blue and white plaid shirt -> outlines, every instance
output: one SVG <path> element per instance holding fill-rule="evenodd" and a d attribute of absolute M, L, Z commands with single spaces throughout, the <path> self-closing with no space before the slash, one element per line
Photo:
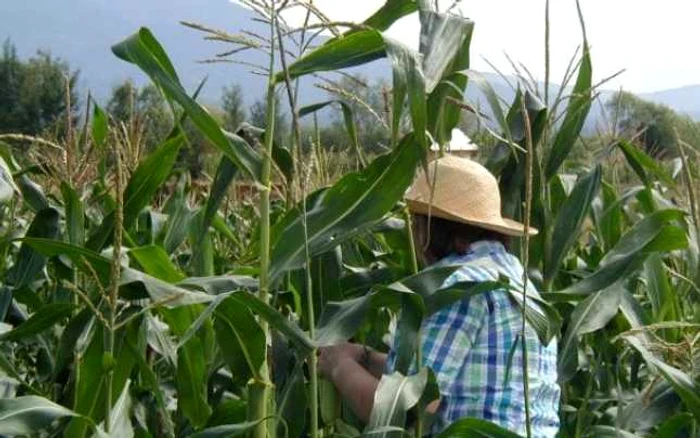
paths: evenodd
<path fill-rule="evenodd" d="M 526 435 L 522 363 L 523 359 L 521 337 L 522 312 L 507 291 L 494 290 L 461 300 L 436 312 L 424 320 L 421 333 L 423 364 L 432 369 L 436 376 L 441 396 L 440 403 L 431 433 L 436 434 L 460 418 L 473 417 L 489 420 L 511 431 Z M 541 344 L 535 331 L 527 324 L 526 335 L 528 355 L 529 393 L 532 432 L 534 437 L 555 437 L 559 428 L 559 414 L 560 388 L 557 382 L 557 344 L 555 339 L 547 347 Z M 460 282 L 498 281 L 499 276 L 506 276 L 514 287 L 522 288 L 523 268 L 518 259 L 507 252 L 501 242 L 481 241 L 471 245 L 467 255 L 447 257 L 438 264 L 464 265 L 446 280 L 443 287 Z M 394 357 L 390 351 L 387 366 L 390 371 L 393 367 Z M 528 282 L 528 295 L 537 293 L 533 285 Z"/>

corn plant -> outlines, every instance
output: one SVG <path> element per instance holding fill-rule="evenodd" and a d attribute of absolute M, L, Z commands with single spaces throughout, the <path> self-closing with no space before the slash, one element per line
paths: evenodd
<path fill-rule="evenodd" d="M 441 295 L 440 285 L 457 267 L 439 267 L 418 272 L 406 211 L 400 200 L 433 141 L 445 145 L 465 108 L 464 91 L 468 82 L 483 90 L 493 117 L 484 123 L 498 141 L 486 163 L 499 178 L 505 213 L 541 229 L 537 237 L 515 244 L 544 295 L 539 301 L 512 290 L 523 311 L 523 322 L 533 326 L 544 343 L 556 338 L 560 347 L 559 373 L 563 391 L 561 436 L 697 436 L 700 417 L 698 310 L 698 237 L 690 155 L 683 157 L 684 173 L 674 175 L 626 139 L 614 139 L 587 168 L 564 170 L 595 95 L 590 52 L 584 35 L 582 56 L 570 69 L 576 80 L 570 96 L 540 97 L 536 85 L 521 80 L 513 103 L 506 108 L 479 74 L 468 68 L 472 21 L 437 9 L 432 1 L 390 0 L 359 26 L 328 22 L 317 9 L 309 8 L 335 35 L 313 50 L 302 41 L 294 59 L 284 47 L 289 33 L 279 15 L 297 1 L 249 1 L 269 30 L 256 42 L 248 36 L 190 24 L 210 38 L 234 44 L 233 49 L 267 47 L 268 119 L 264 129 L 242 124 L 235 132 L 226 132 L 182 84 L 165 49 L 145 27 L 113 46 L 113 54 L 143 71 L 168 100 L 175 122 L 171 134 L 132 168 L 124 163 L 129 143 L 98 105 L 82 134 L 73 134 L 71 147 L 33 139 L 35 146 L 99 151 L 99 172 L 93 182 L 57 177 L 72 166 L 48 161 L 40 167 L 16 163 L 9 148 L 0 148 L 0 204 L 4 279 L 1 291 L 0 369 L 5 373 L 7 397 L 0 399 L 0 434 L 68 436 L 292 436 L 421 435 L 425 422 L 420 408 L 436 397 L 436 384 L 429 368 L 407 373 L 417 356 L 422 318 L 452 301 L 506 284 L 464 284 Z M 299 119 L 335 101 L 297 107 L 297 80 L 358 65 L 386 57 L 392 66 L 391 118 L 392 149 L 368 162 L 353 134 L 352 114 L 342 104 L 355 161 L 353 170 L 320 189 L 309 190 L 315 151 L 304 152 Z M 386 351 L 383 337 L 394 318 L 405 341 L 397 351 L 396 373 L 382 377 L 369 424 L 360 424 L 316 372 L 315 349 L 352 339 Z M 220 154 L 216 173 L 202 200 L 187 177 L 180 174 L 164 198 L 164 186 L 173 175 L 178 152 L 188 141 L 181 124 L 189 119 Z M 274 95 L 285 89 L 295 124 L 289 150 L 274 141 Z M 408 13 L 420 15 L 421 46 L 416 52 L 384 35 L 391 24 Z M 440 436 L 517 436 L 481 419 L 462 419 Z M 605 179 L 603 170 L 613 155 L 622 156 L 640 183 L 624 189 Z M 237 178 L 254 188 L 257 203 L 249 205 L 235 197 Z M 669 199 L 672 192 L 690 200 L 691 215 Z M 406 418 L 412 409 L 418 419 L 414 430 L 406 429 Z"/>

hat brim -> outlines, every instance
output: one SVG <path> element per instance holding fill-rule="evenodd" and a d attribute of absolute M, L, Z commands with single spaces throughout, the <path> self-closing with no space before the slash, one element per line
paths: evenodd
<path fill-rule="evenodd" d="M 531 227 L 527 228 L 527 233 L 525 225 L 512 219 L 502 218 L 494 218 L 488 221 L 480 220 L 464 216 L 451 213 L 433 205 L 421 201 L 406 199 L 409 210 L 414 213 L 433 216 L 482 228 L 512 237 L 523 237 L 525 234 L 534 235 L 538 234 L 538 229 Z"/>

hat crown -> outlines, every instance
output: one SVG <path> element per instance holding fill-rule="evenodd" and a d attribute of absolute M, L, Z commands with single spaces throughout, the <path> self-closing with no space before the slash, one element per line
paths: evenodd
<path fill-rule="evenodd" d="M 496 178 L 483 166 L 471 160 L 448 155 L 429 163 L 427 173 L 422 168 L 406 194 L 405 199 L 410 210 L 417 214 L 431 215 L 454 221 L 460 222 L 512 236 L 521 236 L 525 234 L 536 234 L 537 230 L 533 228 L 526 228 L 523 224 L 501 216 L 501 203 L 500 190 Z"/>
<path fill-rule="evenodd" d="M 474 161 L 448 155 L 428 163 L 428 177 L 422 168 L 415 181 L 408 191 L 406 198 L 410 200 L 429 203 L 447 212 L 476 221 L 482 220 L 486 221 L 501 217 L 501 199 L 497 180 L 486 168 Z"/>

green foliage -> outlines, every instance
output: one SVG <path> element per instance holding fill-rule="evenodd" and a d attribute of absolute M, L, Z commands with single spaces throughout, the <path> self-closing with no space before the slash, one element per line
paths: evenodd
<path fill-rule="evenodd" d="M 290 138 L 284 131 L 266 155 L 260 147 L 269 132 L 260 129 L 283 113 L 268 114 L 263 103 L 250 112 L 254 126 L 239 124 L 243 116 L 239 90 L 227 88 L 223 115 L 214 115 L 187 93 L 165 51 L 150 31 L 143 29 L 113 47 L 119 57 L 140 67 L 155 84 L 137 91 L 128 82 L 117 88 L 106 112 L 95 106 L 82 134 L 71 133 L 79 152 L 98 151 L 93 179 L 67 168 L 65 160 L 20 167 L 4 147 L 0 212 L 1 287 L 0 367 L 8 396 L 0 401 L 0 434 L 64 436 L 236 436 L 264 430 L 270 436 L 316 436 L 358 436 L 362 427 L 340 404 L 332 388 L 312 373 L 316 348 L 357 338 L 384 352 L 382 339 L 392 316 L 398 320 L 397 374 L 383 376 L 365 435 L 405 436 L 408 412 L 437 398 L 435 378 L 427 368 L 408 376 L 423 319 L 445 305 L 495 288 L 507 290 L 543 342 L 560 342 L 559 375 L 563 393 L 561 436 L 687 436 L 698 429 L 700 350 L 696 206 L 685 212 L 671 197 L 684 197 L 676 176 L 627 139 L 614 142 L 595 162 L 577 164 L 577 174 L 565 174 L 592 98 L 590 56 L 584 49 L 572 96 L 562 96 L 553 106 L 569 101 L 562 120 L 524 83 L 507 108 L 484 79 L 468 68 L 472 21 L 433 11 L 430 1 L 390 0 L 364 24 L 307 52 L 288 66 L 293 77 L 350 66 L 387 56 L 392 66 L 392 92 L 345 78 L 329 91 L 342 110 L 336 140 L 383 152 L 368 163 L 356 160 L 349 173 L 331 179 L 324 159 L 347 159 L 322 150 L 324 141 L 293 156 L 279 145 Z M 441 142 L 460 119 L 458 102 L 469 79 L 486 94 L 497 124 L 487 128 L 495 146 L 487 164 L 498 177 L 506 212 L 524 219 L 523 204 L 531 203 L 531 224 L 541 231 L 526 248 L 517 240 L 512 251 L 527 251 L 531 276 L 543 291 L 542 298 L 524 297 L 518 285 L 498 281 L 440 287 L 459 266 L 441 266 L 414 274 L 401 197 L 425 156 L 429 135 Z M 421 9 L 421 53 L 412 51 L 382 34 L 397 19 Z M 485 420 L 467 418 L 454 423 L 439 436 L 515 437 L 515 433 Z M 212 181 L 199 185 L 182 173 L 178 160 L 192 170 L 207 153 L 220 164 Z M 626 159 L 618 164 L 637 179 L 622 186 L 608 171 L 610 154 L 619 153 Z M 9 48 L 0 69 L 0 82 L 18 65 Z M 147 147 L 133 157 L 128 139 L 140 132 Z M 269 211 L 258 210 L 250 199 L 272 193 Z M 301 193 L 299 178 L 314 178 L 315 191 Z M 328 105 L 328 101 L 299 110 L 308 114 Z M 256 415 L 257 400 L 268 400 L 263 415 Z M 272 169 L 272 182 L 267 186 L 264 169 Z M 269 267 L 260 264 L 269 249 Z M 532 198 L 526 189 L 532 174 Z"/>
<path fill-rule="evenodd" d="M 241 87 L 238 85 L 232 85 L 232 86 L 224 88 L 222 95 L 222 108 L 224 116 L 223 127 L 231 132 L 235 132 L 238 128 L 246 119 L 246 112 L 244 107 L 242 91 Z M 254 123 L 257 126 L 263 126 L 258 124 Z"/>
<path fill-rule="evenodd" d="M 69 117 L 73 118 L 78 109 L 78 102 L 76 88 L 79 73 L 71 70 L 68 64 L 46 52 L 39 51 L 37 54 L 25 61 L 19 59 L 14 45 L 9 39 L 4 42 L 0 62 L 0 133 L 20 133 L 32 135 L 40 134 L 51 128 L 61 128 L 65 133 L 65 122 L 66 112 L 70 112 Z M 70 100 L 65 99 L 68 93 Z"/>
<path fill-rule="evenodd" d="M 691 144 L 700 144 L 700 126 L 687 116 L 679 114 L 666 105 L 650 102 L 636 96 L 628 92 L 620 91 L 610 98 L 606 104 L 607 111 L 617 122 L 617 130 L 622 137 L 635 138 L 634 142 L 648 154 L 656 158 L 670 158 L 678 155 L 679 138 Z"/>

